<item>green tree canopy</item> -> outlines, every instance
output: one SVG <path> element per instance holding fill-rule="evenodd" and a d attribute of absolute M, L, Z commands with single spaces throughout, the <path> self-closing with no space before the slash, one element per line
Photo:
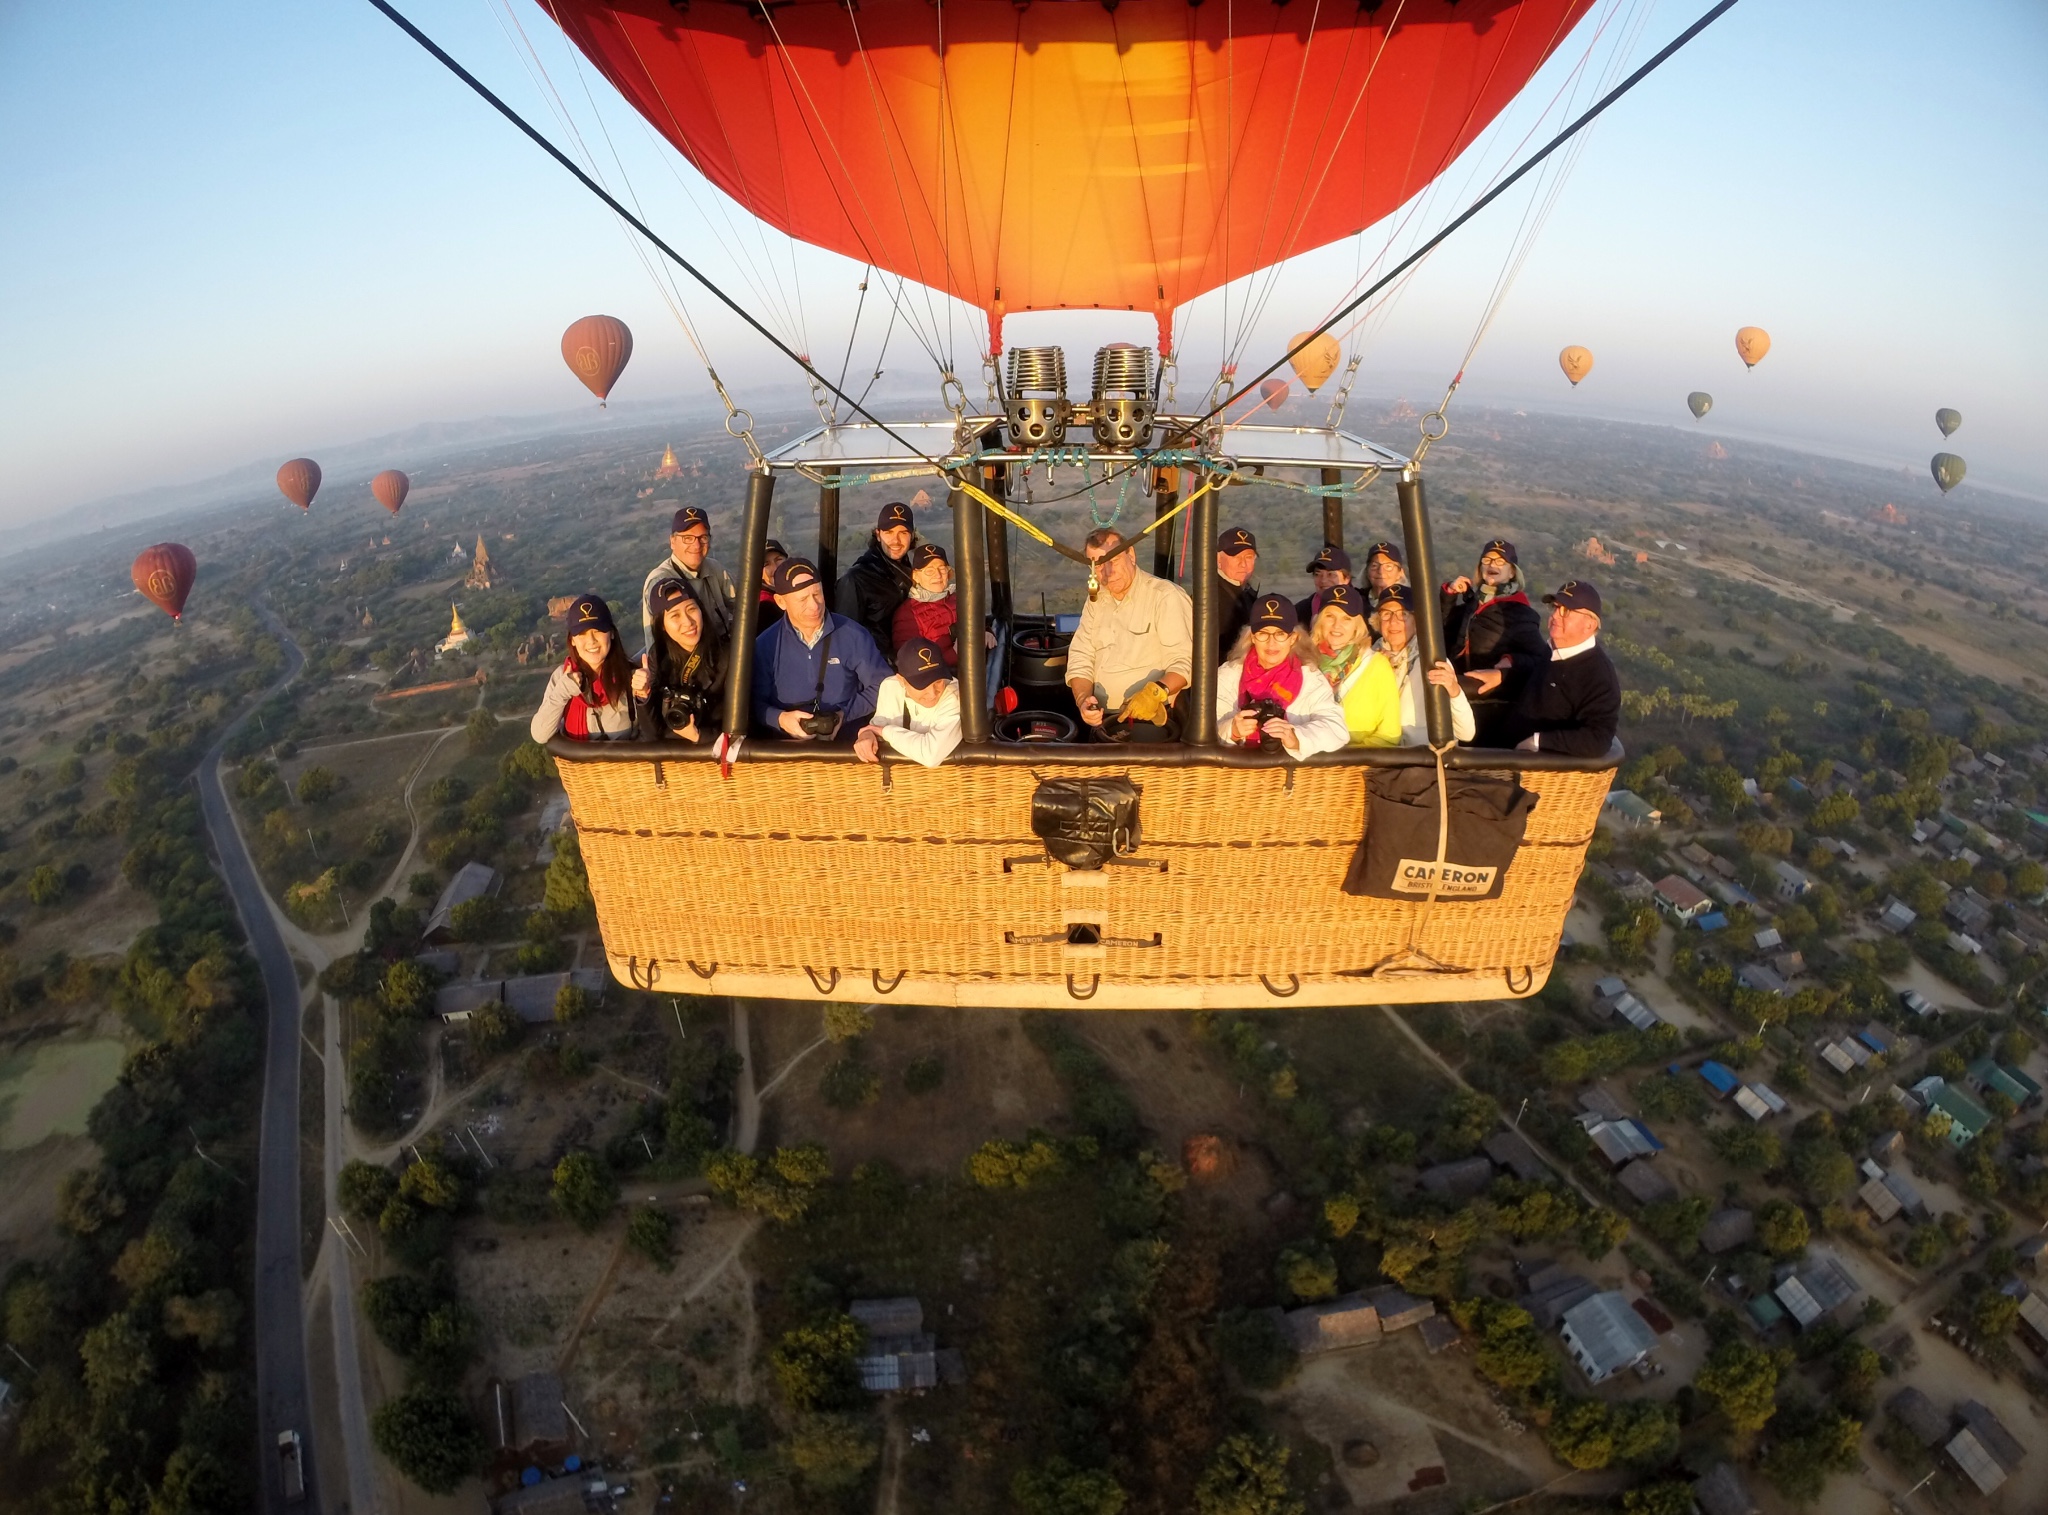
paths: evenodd
<path fill-rule="evenodd" d="M 1222 1443 L 1196 1485 L 1195 1506 L 1198 1515 L 1304 1515 L 1306 1505 L 1294 1495 L 1288 1471 L 1291 1454 L 1287 1448 L 1269 1437 L 1243 1433 L 1231 1435 Z"/>
<path fill-rule="evenodd" d="M 592 1153 L 579 1151 L 565 1155 L 553 1171 L 552 1198 L 560 1212 L 586 1232 L 593 1231 L 608 1218 L 618 1197 L 617 1177 Z"/>
<path fill-rule="evenodd" d="M 448 1494 L 477 1469 L 484 1449 L 483 1436 L 458 1397 L 444 1390 L 417 1387 L 386 1401 L 372 1415 L 372 1432 L 377 1449 L 422 1490 L 432 1494 Z"/>
<path fill-rule="evenodd" d="M 865 1331 L 849 1316 L 837 1313 L 785 1332 L 769 1354 L 771 1371 L 784 1402 L 793 1410 L 830 1409 L 857 1402 L 859 1387 L 853 1363 L 865 1342 Z"/>
<path fill-rule="evenodd" d="M 1734 1429 L 1745 1434 L 1760 1431 L 1776 1411 L 1776 1388 L 1784 1363 L 1778 1354 L 1737 1337 L 1725 1341 L 1711 1352 L 1693 1381 L 1696 1388 L 1716 1405 Z"/>
<path fill-rule="evenodd" d="M 844 1415 L 808 1414 L 798 1420 L 784 1443 L 790 1461 L 807 1487 L 820 1493 L 835 1493 L 856 1487 L 880 1456 L 872 1425 L 854 1417 Z"/>

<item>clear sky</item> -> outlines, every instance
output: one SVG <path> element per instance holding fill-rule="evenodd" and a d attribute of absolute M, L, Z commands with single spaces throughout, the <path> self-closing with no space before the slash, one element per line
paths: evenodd
<path fill-rule="evenodd" d="M 608 214 L 362 0 L 212 0 L 208 5 L 0 3 L 0 521 L 39 519 L 94 499 L 438 421 L 565 410 L 588 401 L 560 363 L 556 341 L 571 318 L 601 310 L 626 318 L 639 341 L 620 399 L 704 401 L 709 389 L 672 317 Z M 1471 369 L 1471 401 L 1682 423 L 1687 390 L 1714 392 L 1713 428 L 1923 468 L 1940 443 L 1931 412 L 1957 406 L 1972 480 L 2048 497 L 2048 291 L 2048 5 L 2036 0 L 1746 0 L 1599 125 Z M 823 354 L 845 346 L 859 267 L 751 231 L 565 52 L 559 33 L 525 0 L 409 0 L 409 14 L 559 140 L 566 135 L 513 42 L 522 27 L 589 141 L 601 114 L 652 221 L 753 303 L 792 311 L 780 324 Z M 1424 268 L 1373 335 L 1359 392 L 1430 398 L 1457 366 L 1522 216 L 1518 198 L 1500 205 Z M 1354 274 L 1351 242 L 1296 260 L 1271 299 L 1253 356 L 1314 321 Z M 790 382 L 778 357 L 693 299 L 718 367 L 742 397 Z M 1636 61 L 1692 20 L 1705 0 L 1600 0 L 1612 39 L 1640 21 Z M 1148 317 L 1011 319 L 1010 340 L 1149 338 Z M 1188 316 L 1182 393 L 1205 386 L 1222 344 L 1221 296 L 1209 296 Z M 1764 366 L 1745 374 L 1731 339 L 1748 322 L 1768 327 L 1776 344 Z M 1473 153 L 1483 182 L 1535 112 L 1533 104 Z M 1573 392 L 1554 366 L 1568 341 L 1594 349 L 1595 375 Z M 1417 227 L 1434 226 L 1458 206 L 1471 165 L 1455 166 Z M 913 381 L 929 362 L 899 335 L 887 358 L 892 381 Z M 1543 101 L 1585 44 L 1582 32 L 1527 94 Z M 974 370 L 972 313 L 956 315 L 963 378 Z M 871 304 L 854 367 L 870 366 L 880 326 Z"/>

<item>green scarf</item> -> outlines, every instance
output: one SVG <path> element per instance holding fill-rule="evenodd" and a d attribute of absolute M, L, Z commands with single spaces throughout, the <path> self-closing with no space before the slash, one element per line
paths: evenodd
<path fill-rule="evenodd" d="M 1311 647 L 1318 669 L 1329 679 L 1334 691 L 1361 651 L 1361 643 L 1354 642 L 1335 654 L 1327 655 L 1323 653 L 1320 644 L 1311 640 Z"/>

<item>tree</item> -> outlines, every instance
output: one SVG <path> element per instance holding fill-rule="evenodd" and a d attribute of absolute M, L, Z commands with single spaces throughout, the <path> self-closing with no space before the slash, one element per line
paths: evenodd
<path fill-rule="evenodd" d="M 384 1005 L 397 1016 L 409 1019 L 424 1017 L 433 1005 L 437 975 L 430 969 L 412 958 L 393 963 L 387 970 L 381 986 L 380 995 Z"/>
<path fill-rule="evenodd" d="M 1334 1298 L 1338 1291 L 1338 1271 L 1335 1259 L 1328 1248 L 1319 1243 L 1300 1243 L 1285 1249 L 1276 1263 L 1276 1277 L 1282 1291 L 1293 1300 L 1303 1304 Z"/>
<path fill-rule="evenodd" d="M 1694 1386 L 1716 1405 L 1734 1430 L 1745 1433 L 1760 1431 L 1776 1411 L 1776 1390 L 1783 1362 L 1778 1354 L 1735 1337 L 1724 1342 L 1711 1352 L 1694 1379 Z"/>
<path fill-rule="evenodd" d="M 856 1041 L 872 1029 L 872 1016 L 865 1006 L 848 1002 L 827 1002 L 823 1008 L 823 1021 L 825 1034 L 831 1041 L 843 1043 Z"/>
<path fill-rule="evenodd" d="M 1056 1454 L 1041 1465 L 1021 1472 L 1012 1480 L 1011 1493 L 1023 1515 L 1122 1515 L 1128 1501 L 1125 1493 L 1110 1474 L 1098 1469 L 1080 1469 Z"/>
<path fill-rule="evenodd" d="M 1197 1515 L 1304 1515 L 1305 1504 L 1293 1494 L 1288 1473 L 1291 1452 L 1278 1442 L 1263 1436 L 1241 1433 L 1226 1438 L 1201 1476 L 1194 1495 Z"/>
<path fill-rule="evenodd" d="M 1655 1202 L 1645 1208 L 1642 1217 L 1643 1227 L 1681 1258 L 1691 1254 L 1697 1247 L 1700 1235 L 1711 1213 L 1709 1202 L 1701 1196 L 1684 1196 Z"/>
<path fill-rule="evenodd" d="M 821 1493 L 835 1493 L 856 1487 L 880 1454 L 870 1427 L 849 1416 L 812 1414 L 799 1419 L 784 1444 L 789 1460 L 808 1488 Z"/>
<path fill-rule="evenodd" d="M 1631 1488 L 1624 1493 L 1622 1508 L 1626 1515 L 1693 1515 L 1695 1508 L 1690 1484 L 1683 1481 L 1664 1480 Z"/>
<path fill-rule="evenodd" d="M 1855 1186 L 1857 1171 L 1854 1162 L 1838 1142 L 1830 1137 L 1795 1141 L 1791 1155 L 1791 1171 L 1803 1192 L 1816 1204 L 1824 1204 L 1837 1198 Z"/>
<path fill-rule="evenodd" d="M 1809 1223 L 1804 1209 L 1787 1200 L 1775 1199 L 1762 1206 L 1756 1216 L 1758 1241 L 1775 1258 L 1793 1258 L 1803 1253 L 1810 1239 Z"/>
<path fill-rule="evenodd" d="M 498 900 L 488 896 L 481 896 L 456 904 L 450 912 L 448 919 L 450 932 L 458 941 L 481 942 L 494 939 L 502 929 L 503 912 Z"/>
<path fill-rule="evenodd" d="M 567 921 L 585 923 L 594 918 L 594 906 L 577 834 L 572 827 L 566 827 L 555 834 L 553 854 L 546 873 L 543 900 L 545 907 Z"/>
<path fill-rule="evenodd" d="M 1510 1303 L 1480 1296 L 1455 1303 L 1451 1313 L 1460 1326 L 1476 1338 L 1475 1367 L 1494 1384 L 1513 1390 L 1530 1390 L 1556 1375 L 1556 1366 L 1535 1329 L 1530 1312 Z"/>
<path fill-rule="evenodd" d="M 373 1438 L 378 1449 L 416 1485 L 430 1494 L 449 1494 L 476 1469 L 484 1449 L 482 1435 L 457 1396 L 444 1390 L 422 1388 L 409 1390 L 381 1404 L 372 1417 Z"/>
<path fill-rule="evenodd" d="M 495 737 L 498 723 L 496 717 L 483 708 L 477 708 L 465 722 L 465 735 L 467 746 L 471 752 L 480 752 L 488 748 Z"/>
<path fill-rule="evenodd" d="M 1610 1423 L 1615 1461 L 1639 1467 L 1661 1466 L 1677 1448 L 1679 1433 L 1678 1415 L 1674 1405 L 1655 1400 L 1625 1400 L 1611 1406 Z"/>
<path fill-rule="evenodd" d="M 1590 1260 L 1597 1261 L 1627 1238 L 1629 1227 L 1627 1220 L 1615 1211 L 1599 1207 L 1586 1210 L 1577 1230 L 1577 1245 L 1581 1253 Z"/>
<path fill-rule="evenodd" d="M 944 1079 L 945 1065 L 942 1057 L 937 1054 L 929 1054 L 914 1059 L 904 1068 L 903 1083 L 905 1091 L 915 1096 L 929 1093 L 939 1088 Z"/>
<path fill-rule="evenodd" d="M 1594 1470 L 1606 1467 L 1614 1460 L 1615 1449 L 1607 1406 L 1599 1400 L 1572 1400 L 1553 1416 L 1546 1435 L 1550 1450 L 1569 1467 L 1580 1470 Z"/>
<path fill-rule="evenodd" d="M 30 874 L 26 886 L 27 896 L 31 904 L 43 908 L 52 908 L 62 903 L 65 893 L 65 885 L 63 877 L 53 865 L 45 864 L 38 867 Z"/>
<path fill-rule="evenodd" d="M 400 1175 L 399 1193 L 425 1207 L 446 1211 L 454 1211 L 462 1205 L 464 1190 L 461 1178 L 438 1154 L 417 1157 Z"/>
<path fill-rule="evenodd" d="M 559 1162 L 553 1172 L 552 1197 L 557 1208 L 585 1232 L 594 1231 L 610 1214 L 618 1196 L 618 1181 L 598 1158 L 587 1152 L 571 1152 Z"/>
<path fill-rule="evenodd" d="M 1970 1328 L 1973 1335 L 1984 1341 L 1998 1340 L 2011 1334 L 2018 1320 L 2019 1302 L 1997 1290 L 1987 1288 L 1977 1296 L 1970 1310 Z"/>
<path fill-rule="evenodd" d="M 567 1025 L 583 1020 L 595 1006 L 596 1001 L 588 991 L 572 983 L 564 983 L 557 992 L 554 1004 L 554 1017 L 557 1023 Z"/>
<path fill-rule="evenodd" d="M 522 1024 L 518 1017 L 508 1006 L 492 1000 L 474 1010 L 467 1024 L 467 1032 L 471 1051 L 479 1061 L 487 1061 L 508 1049 L 517 1042 Z"/>
<path fill-rule="evenodd" d="M 1789 1406 L 1772 1433 L 1772 1444 L 1759 1464 L 1765 1476 L 1788 1498 L 1803 1505 L 1821 1497 L 1830 1473 L 1855 1471 L 1861 1464 L 1859 1450 L 1862 1422 L 1836 1411 L 1801 1402 Z"/>
<path fill-rule="evenodd" d="M 869 1106 L 880 1100 L 881 1077 L 852 1054 L 837 1059 L 826 1071 L 820 1082 L 820 1092 L 827 1105 L 838 1110 L 852 1110 Z"/>
<path fill-rule="evenodd" d="M 629 1220 L 626 1237 L 628 1245 L 664 1273 L 672 1271 L 675 1263 L 673 1242 L 674 1218 L 666 1212 L 652 1205 L 636 1207 Z"/>
<path fill-rule="evenodd" d="M 803 1411 L 835 1407 L 856 1402 L 860 1386 L 853 1366 L 866 1338 L 862 1327 L 848 1315 L 834 1314 L 785 1332 L 769 1354 L 771 1371 L 784 1402 L 793 1410 Z"/>
<path fill-rule="evenodd" d="M 296 798 L 303 804 L 320 804 L 335 795 L 343 785 L 341 779 L 326 767 L 317 765 L 307 768 L 300 777 L 296 789 Z"/>
<path fill-rule="evenodd" d="M 1725 1126 L 1716 1130 L 1711 1138 L 1712 1144 L 1721 1157 L 1733 1167 L 1748 1172 L 1768 1172 L 1778 1167 L 1783 1160 L 1782 1144 L 1775 1133 L 1753 1124 Z"/>
<path fill-rule="evenodd" d="M 1837 791 L 1819 802 L 1809 817 L 1813 829 L 1825 835 L 1837 834 L 1860 819 L 1861 808 L 1855 797 L 1845 791 Z"/>
<path fill-rule="evenodd" d="M 1213 1333 L 1217 1355 L 1245 1386 L 1258 1391 L 1280 1388 L 1298 1368 L 1299 1357 L 1288 1336 L 1272 1314 L 1263 1310 L 1240 1310 L 1226 1313 L 1218 1322 Z"/>
<path fill-rule="evenodd" d="M 1604 928 L 1610 959 L 1617 967 L 1636 967 L 1647 965 L 1660 928 L 1659 916 L 1654 907 L 1642 901 L 1634 901 L 1625 905 L 1607 918 Z"/>

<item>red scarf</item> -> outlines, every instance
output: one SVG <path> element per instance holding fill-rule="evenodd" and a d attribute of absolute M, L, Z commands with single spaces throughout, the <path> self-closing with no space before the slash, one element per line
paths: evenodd
<path fill-rule="evenodd" d="M 564 712 L 562 723 L 562 734 L 572 740 L 587 741 L 590 737 L 589 710 L 609 706 L 612 702 L 598 675 L 592 675 L 591 690 L 595 700 L 587 700 L 582 692 L 583 666 L 572 651 L 565 660 L 564 669 L 577 681 L 578 693 L 572 698 Z"/>
<path fill-rule="evenodd" d="M 1284 709 L 1289 708 L 1301 692 L 1305 669 L 1299 657 L 1291 652 L 1281 663 L 1269 669 L 1260 664 L 1255 650 L 1248 650 L 1241 674 L 1238 708 L 1241 712 L 1263 699 L 1278 704 Z M 1246 741 L 1246 745 L 1257 745 L 1262 741 L 1263 731 L 1255 731 Z"/>

